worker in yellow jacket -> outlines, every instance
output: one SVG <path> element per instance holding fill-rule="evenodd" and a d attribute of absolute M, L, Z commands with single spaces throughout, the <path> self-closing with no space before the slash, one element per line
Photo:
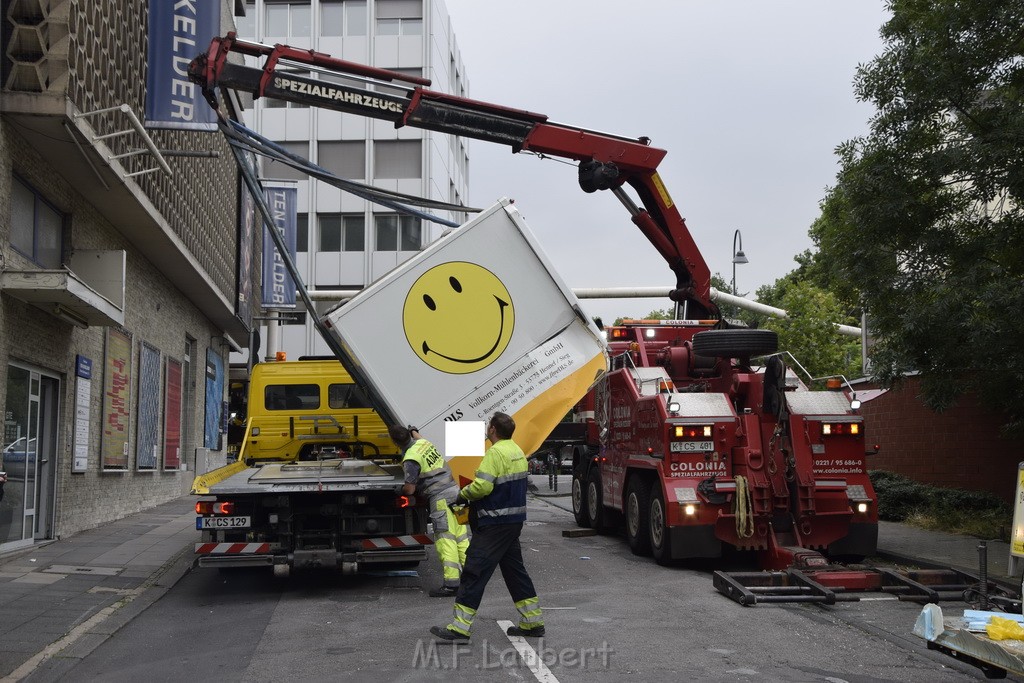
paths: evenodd
<path fill-rule="evenodd" d="M 486 585 L 496 568 L 500 567 L 503 578 L 520 616 L 518 626 L 509 627 L 506 635 L 524 637 L 540 637 L 546 634 L 538 596 L 524 564 L 519 538 L 526 518 L 528 465 L 523 451 L 511 438 L 515 429 L 515 421 L 508 415 L 497 411 L 489 421 L 486 435 L 492 445 L 487 449 L 473 481 L 459 491 L 458 502 L 467 501 L 471 503 L 470 522 L 473 534 L 456 599 L 453 620 L 446 626 L 431 626 L 431 633 L 446 641 L 468 641 L 472 623 L 480 604 Z"/>
<path fill-rule="evenodd" d="M 441 454 L 431 442 L 420 437 L 415 429 L 395 425 L 389 428 L 389 434 L 392 440 L 404 453 L 403 461 L 404 479 L 403 494 L 410 495 L 416 494 L 427 499 L 434 532 L 434 545 L 442 565 L 443 583 L 439 588 L 429 591 L 430 597 L 454 597 L 459 587 L 462 568 L 466 561 L 469 535 L 467 527 L 459 523 L 449 507 L 458 494 L 458 486 L 447 463 Z"/>

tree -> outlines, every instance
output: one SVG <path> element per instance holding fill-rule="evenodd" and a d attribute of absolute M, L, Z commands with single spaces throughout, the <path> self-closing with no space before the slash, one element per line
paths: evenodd
<path fill-rule="evenodd" d="M 782 300 L 772 304 L 787 311 L 789 318 L 767 317 L 762 327 L 776 331 L 779 337 L 779 349 L 790 353 L 811 376 L 815 378 L 841 374 L 849 378 L 860 376 L 861 357 L 859 341 L 842 337 L 836 330 L 833 323 L 844 320 L 842 306 L 834 295 L 806 281 L 788 282 Z"/>
<path fill-rule="evenodd" d="M 1024 333 L 1024 66 L 1024 4 L 1018 0 L 891 0 L 892 19 L 880 30 L 887 47 L 881 55 L 859 68 L 854 82 L 857 97 L 877 107 L 868 134 L 838 146 L 841 169 L 811 233 L 821 252 L 815 261 L 842 300 L 862 300 L 869 313 L 876 342 L 872 355 L 878 377 L 890 385 L 910 370 L 921 371 L 924 400 L 935 409 L 948 408 L 963 391 L 974 390 L 990 405 L 1008 410 L 1008 427 L 1024 430 L 1024 356 L 1017 350 Z"/>
<path fill-rule="evenodd" d="M 655 309 L 650 312 L 641 318 L 628 318 L 620 317 L 615 320 L 613 324 L 615 326 L 621 325 L 623 321 L 628 319 L 631 320 L 639 319 L 644 320 L 663 320 L 672 319 L 673 316 L 670 310 L 666 309 Z"/>

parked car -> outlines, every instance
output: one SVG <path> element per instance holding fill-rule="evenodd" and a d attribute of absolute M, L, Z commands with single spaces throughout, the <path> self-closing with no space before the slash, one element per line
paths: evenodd
<path fill-rule="evenodd" d="M 36 456 L 36 446 L 37 440 L 34 438 L 20 437 L 4 447 L 0 459 L 0 470 L 5 471 L 8 477 L 20 479 L 24 478 L 26 466 L 26 460 L 34 464 Z"/>

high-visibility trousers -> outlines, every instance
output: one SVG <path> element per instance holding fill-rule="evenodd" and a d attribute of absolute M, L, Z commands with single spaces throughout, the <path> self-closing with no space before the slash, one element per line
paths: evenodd
<path fill-rule="evenodd" d="M 454 514 L 449 507 L 444 497 L 439 497 L 430 501 L 430 515 L 434 530 L 434 544 L 443 569 L 443 586 L 455 588 L 460 585 L 462 569 L 466 561 L 466 556 L 469 544 L 469 527 L 459 524 Z"/>

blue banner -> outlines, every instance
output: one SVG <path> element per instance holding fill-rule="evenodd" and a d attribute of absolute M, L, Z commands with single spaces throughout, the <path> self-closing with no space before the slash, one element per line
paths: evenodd
<path fill-rule="evenodd" d="M 223 402 L 224 376 L 224 367 L 222 358 L 211 349 L 207 349 L 205 384 L 204 447 L 213 450 L 220 450 L 221 422 L 221 413 Z"/>
<path fill-rule="evenodd" d="M 216 112 L 203 98 L 200 88 L 189 80 L 187 70 L 190 62 L 198 55 L 207 51 L 213 38 L 220 33 L 221 0 L 149 0 L 148 50 L 145 119 L 145 127 L 216 131 Z"/>
<path fill-rule="evenodd" d="M 287 270 L 285 263 L 275 245 L 268 226 L 264 223 L 263 240 L 263 269 L 262 304 L 264 309 L 294 308 L 296 301 L 296 285 Z M 296 257 L 297 216 L 297 187 L 264 187 L 264 195 L 276 228 L 282 236 L 293 264 Z"/>

